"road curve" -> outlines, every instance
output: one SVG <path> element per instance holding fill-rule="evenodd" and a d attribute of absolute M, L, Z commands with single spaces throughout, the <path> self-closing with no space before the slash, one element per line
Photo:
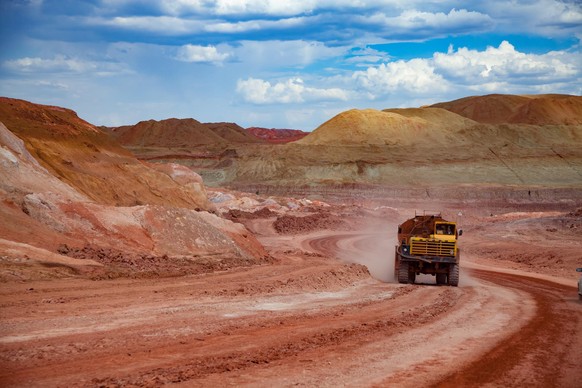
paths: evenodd
<path fill-rule="evenodd" d="M 489 338 L 481 338 L 480 345 L 489 349 L 470 362 L 459 358 L 456 370 L 433 384 L 438 387 L 480 386 L 487 385 L 510 387 L 508 386 L 572 387 L 579 386 L 582 376 L 582 304 L 578 299 L 575 288 L 549 281 L 529 277 L 525 273 L 521 275 L 496 272 L 495 269 L 487 270 L 470 269 L 462 271 L 462 275 L 473 280 L 462 280 L 460 289 L 468 289 L 470 284 L 485 289 L 512 290 L 525 296 L 521 304 L 533 304 L 534 308 L 530 317 L 524 321 L 517 331 L 506 330 L 507 334 L 494 341 Z M 346 250 L 360 253 L 352 256 L 363 258 L 357 261 L 365 264 L 366 250 L 385 252 L 385 258 L 390 256 L 391 243 L 382 242 L 383 234 L 346 233 L 327 236 L 320 236 L 304 241 L 303 246 L 328 255 L 345 255 Z M 515 309 L 514 319 L 520 319 L 519 306 L 506 306 Z M 382 382 L 389 384 L 395 382 L 391 377 Z M 383 267 L 389 271 L 390 265 Z"/>
<path fill-rule="evenodd" d="M 437 386 L 446 387 L 494 385 L 507 387 L 512 386 L 577 387 L 582 379 L 582 304 L 577 299 L 576 290 L 571 287 L 525 276 L 478 270 L 472 270 L 472 277 L 500 286 L 525 291 L 534 299 L 536 306 L 536 313 L 520 330 L 497 344 L 482 357 L 442 380 Z"/>
<path fill-rule="evenodd" d="M 278 261 L 274 264 L 178 278 L 124 279 L 97 282 L 84 279 L 5 284 L 0 292 L 0 386 L 46 387 L 51 386 L 131 386 L 154 387 L 170 384 L 189 386 L 390 386 L 407 387 L 430 386 L 578 386 L 582 361 L 581 308 L 573 288 L 521 276 L 482 271 L 463 271 L 460 287 L 437 286 L 429 276 L 424 285 L 404 285 L 373 280 L 360 267 L 342 265 L 329 257 L 363 263 L 382 275 L 392 266 L 388 258 L 394 246 L 383 234 L 323 231 L 307 236 L 270 236 Z"/>

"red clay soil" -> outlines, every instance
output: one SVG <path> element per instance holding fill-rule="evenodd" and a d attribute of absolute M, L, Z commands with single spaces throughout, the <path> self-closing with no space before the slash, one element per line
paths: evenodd
<path fill-rule="evenodd" d="M 582 371 L 576 370 L 582 357 L 582 339 L 579 334 L 582 327 L 582 306 L 573 299 L 571 287 L 537 279 L 485 271 L 476 271 L 472 274 L 478 279 L 525 291 L 534 298 L 536 313 L 529 322 L 518 331 L 490 350 L 478 360 L 460 368 L 434 386 L 441 387 L 474 387 L 487 385 L 506 386 L 574 387 L 579 384 Z"/>
<path fill-rule="evenodd" d="M 202 258 L 194 256 L 170 256 L 166 255 L 158 256 L 150 254 L 141 254 L 122 251 L 114 249 L 88 245 L 81 248 L 72 248 L 63 243 L 57 250 L 59 254 L 82 260 L 92 260 L 104 265 L 102 267 L 84 275 L 94 280 L 102 279 L 127 278 L 143 278 L 176 277 L 195 274 L 207 273 L 240 267 L 270 263 L 274 260 L 267 256 L 260 260 L 252 257 L 246 257 L 226 256 L 219 259 L 215 257 Z"/>
<path fill-rule="evenodd" d="M 5 283 L 0 292 L 0 364 L 0 384 L 4 386 L 132 386 L 155 387 L 172 383 L 190 386 L 294 386 L 481 386 L 485 383 L 497 386 L 575 386 L 582 376 L 579 366 L 582 361 L 582 337 L 575 335 L 582 330 L 582 304 L 578 302 L 572 278 L 559 281 L 568 285 L 517 274 L 469 269 L 479 261 L 471 258 L 462 269 L 460 287 L 436 286 L 432 277 L 420 278 L 415 286 L 376 281 L 363 265 L 341 262 L 333 258 L 349 251 L 372 268 L 371 252 L 382 251 L 381 261 L 388 266 L 391 243 L 385 236 L 399 219 L 377 220 L 374 228 L 351 231 L 322 230 L 292 235 L 275 233 L 267 218 L 252 220 L 267 250 L 276 260 L 270 264 L 233 268 L 172 278 L 89 280 L 78 274 L 58 281 L 31 280 Z M 106 256 L 113 252 L 88 251 L 75 255 Z"/>

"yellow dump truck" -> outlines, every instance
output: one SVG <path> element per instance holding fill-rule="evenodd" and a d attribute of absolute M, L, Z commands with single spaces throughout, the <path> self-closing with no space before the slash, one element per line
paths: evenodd
<path fill-rule="evenodd" d="M 440 213 L 419 214 L 415 213 L 415 217 L 408 220 L 398 226 L 398 244 L 395 248 L 395 275 L 400 283 L 414 283 L 417 274 L 429 274 L 436 277 L 436 283 L 445 285 L 458 286 L 459 280 L 459 272 L 460 250 L 457 244 L 458 237 L 462 234 L 462 230 L 458 230 L 456 223 L 443 219 Z"/>

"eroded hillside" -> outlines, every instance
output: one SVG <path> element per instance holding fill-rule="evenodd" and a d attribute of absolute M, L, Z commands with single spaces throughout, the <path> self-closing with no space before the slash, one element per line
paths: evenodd
<path fill-rule="evenodd" d="M 255 264 L 269 259 L 263 248 L 245 227 L 208 212 L 215 208 L 208 199 L 202 180 L 195 172 L 183 166 L 163 164 L 148 165 L 139 161 L 98 129 L 78 118 L 74 112 L 61 108 L 38 105 L 19 100 L 1 99 L 0 111 L 0 128 L 0 241 L 3 263 L 12 269 L 1 274 L 5 279 L 64 276 L 88 272 L 96 277 L 179 275 L 208 271 L 218 268 Z M 58 271 L 44 270 L 48 267 L 58 267 Z"/>

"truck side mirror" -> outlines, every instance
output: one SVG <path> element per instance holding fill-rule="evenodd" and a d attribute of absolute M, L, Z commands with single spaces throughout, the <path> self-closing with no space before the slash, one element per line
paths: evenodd
<path fill-rule="evenodd" d="M 458 232 L 458 234 L 460 237 L 463 233 L 463 231 L 461 228 Z"/>

